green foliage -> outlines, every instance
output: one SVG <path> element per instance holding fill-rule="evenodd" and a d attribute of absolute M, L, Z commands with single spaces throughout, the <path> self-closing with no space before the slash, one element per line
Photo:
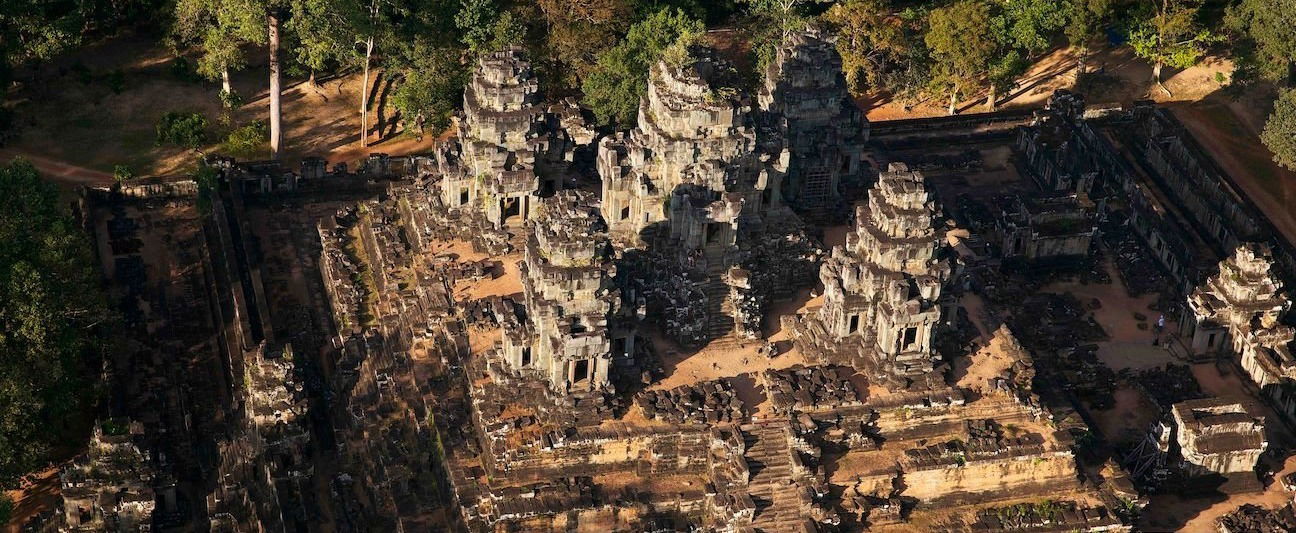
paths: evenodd
<path fill-rule="evenodd" d="M 370 14 L 360 0 L 292 0 L 289 5 L 291 15 L 283 26 L 295 39 L 297 45 L 290 48 L 297 62 L 309 70 L 322 70 L 334 65 L 352 65 L 359 59 L 356 43 L 362 41 L 366 30 L 370 30 Z"/>
<path fill-rule="evenodd" d="M 128 165 L 114 165 L 113 175 L 114 181 L 123 182 L 131 179 L 135 177 L 134 173 Z"/>
<path fill-rule="evenodd" d="M 56 55 L 79 44 L 87 20 L 81 4 L 68 0 L 10 0 L 0 4 L 0 87 L 8 87 L 14 69 L 29 64 L 50 59 Z"/>
<path fill-rule="evenodd" d="M 228 110 L 237 109 L 243 105 L 243 99 L 241 95 L 236 92 L 222 90 L 219 95 L 223 108 Z"/>
<path fill-rule="evenodd" d="M 1261 136 L 1261 141 L 1274 153 L 1274 161 L 1280 165 L 1289 169 L 1296 170 L 1296 89 L 1285 89 L 1274 104 L 1274 109 L 1268 118 Z"/>
<path fill-rule="evenodd" d="M 198 73 L 195 64 L 185 57 L 181 56 L 177 56 L 168 64 L 168 70 L 171 76 L 178 81 L 187 82 L 194 82 L 201 81 L 202 77 Z"/>
<path fill-rule="evenodd" d="M 1197 16 L 1201 6 L 1201 0 L 1166 0 L 1166 2 L 1150 6 L 1142 4 L 1132 16 L 1136 21 L 1129 33 L 1129 43 L 1136 55 L 1152 62 L 1155 66 L 1166 65 L 1176 68 L 1188 68 L 1197 63 L 1205 53 L 1208 46 L 1219 40 L 1218 36 L 1198 23 Z"/>
<path fill-rule="evenodd" d="M 264 156 L 268 151 L 269 130 L 267 125 L 262 120 L 255 120 L 250 123 L 235 129 L 230 132 L 221 146 L 222 151 L 239 159 L 252 159 Z"/>
<path fill-rule="evenodd" d="M 1010 89 L 1021 75 L 1025 73 L 1030 63 L 1019 51 L 1014 49 L 1006 52 L 992 62 L 986 79 L 996 91 L 1004 91 Z"/>
<path fill-rule="evenodd" d="M 1296 0 L 1243 0 L 1229 7 L 1224 20 L 1225 26 L 1236 34 L 1244 37 L 1253 45 L 1245 49 L 1255 57 L 1246 59 L 1256 61 L 1260 75 L 1270 79 L 1290 83 L 1296 75 Z"/>
<path fill-rule="evenodd" d="M 1101 33 L 1102 25 L 1112 16 L 1113 0 L 1067 0 L 1062 5 L 1062 10 L 1065 15 L 1066 23 L 1064 27 L 1064 33 L 1071 45 L 1086 48 L 1088 41 Z"/>
<path fill-rule="evenodd" d="M 790 34 L 804 30 L 813 20 L 812 9 L 818 5 L 830 3 L 825 0 L 739 0 L 745 6 L 749 15 L 744 30 L 748 37 L 756 73 L 762 73 L 774 58 L 779 46 Z"/>
<path fill-rule="evenodd" d="M 0 490 L 0 524 L 8 524 L 12 517 L 15 506 L 14 502 L 8 494 Z"/>
<path fill-rule="evenodd" d="M 915 97 L 929 82 L 930 59 L 921 33 L 926 12 L 908 11 L 897 14 L 887 0 L 847 0 L 831 7 L 822 17 L 829 30 L 837 36 L 836 46 L 843 59 L 843 69 L 851 92 L 859 96 L 870 90 L 883 90 L 903 99 Z"/>
<path fill-rule="evenodd" d="M 403 78 L 391 96 L 392 105 L 399 111 L 408 131 L 415 132 L 420 138 L 428 131 L 439 133 L 450 126 L 453 113 L 462 102 L 463 90 L 467 77 L 466 69 L 458 60 L 458 50 L 432 47 L 429 43 L 420 43 L 415 47 L 414 64 L 402 71 Z"/>
<path fill-rule="evenodd" d="M 455 17 L 455 26 L 462 32 L 461 41 L 473 52 L 484 53 L 498 50 L 514 41 L 500 41 L 517 36 L 520 21 L 514 20 L 511 15 L 505 17 L 505 13 L 495 0 L 462 0 L 460 9 Z"/>
<path fill-rule="evenodd" d="M 156 141 L 158 145 L 173 145 L 196 150 L 207 142 L 207 132 L 208 120 L 200 113 L 191 113 L 172 111 L 163 115 L 156 126 Z"/>
<path fill-rule="evenodd" d="M 633 21 L 634 8 L 625 0 L 537 0 L 537 5 L 543 17 L 542 55 L 547 57 L 556 67 L 544 73 L 546 77 L 544 83 L 555 84 L 565 88 L 576 88 L 593 68 L 599 54 L 613 46 Z"/>
<path fill-rule="evenodd" d="M 196 203 L 200 212 L 205 215 L 211 212 L 212 202 L 219 186 L 219 175 L 216 169 L 204 163 L 199 164 L 198 168 L 194 173 L 193 178 L 197 186 L 198 192 L 198 197 Z"/>
<path fill-rule="evenodd" d="M 259 45 L 267 42 L 268 35 L 266 14 L 269 6 L 265 0 L 175 0 L 171 37 L 176 46 L 197 46 L 202 52 L 197 65 L 197 72 L 208 79 L 220 79 L 225 73 L 243 68 L 247 64 L 243 52 L 244 45 Z"/>
<path fill-rule="evenodd" d="M 625 38 L 615 46 L 600 55 L 594 68 L 582 83 L 584 105 L 593 111 L 602 123 L 613 123 L 622 127 L 628 127 L 634 124 L 640 99 L 646 90 L 649 70 L 669 46 L 682 39 L 691 39 L 704 29 L 701 23 L 677 9 L 664 9 L 631 26 Z"/>
<path fill-rule="evenodd" d="M 110 418 L 100 422 L 100 428 L 104 435 L 111 436 L 119 436 L 127 434 L 129 430 L 128 421 L 122 418 Z"/>
<path fill-rule="evenodd" d="M 1049 48 L 1052 39 L 1067 22 L 1067 12 L 1051 0 L 1003 0 L 999 3 L 1002 12 L 998 15 L 996 23 L 998 38 L 1009 47 L 1016 48 L 1032 54 L 1041 52 Z"/>
<path fill-rule="evenodd" d="M 125 77 L 124 72 L 120 69 L 115 69 L 110 71 L 103 76 L 103 81 L 110 91 L 116 94 L 121 94 L 125 89 Z"/>
<path fill-rule="evenodd" d="M 65 421 L 94 403 L 93 391 L 104 343 L 93 336 L 108 316 L 93 267 L 94 261 L 86 236 L 62 206 L 56 187 L 42 180 L 31 163 L 17 160 L 0 168 L 0 485 L 7 485 L 50 459 L 48 450 L 67 428 Z"/>
<path fill-rule="evenodd" d="M 707 26 L 717 26 L 723 23 L 736 12 L 739 6 L 737 1 L 733 0 L 630 0 L 635 20 L 641 20 L 663 9 L 678 9 L 692 18 L 703 21 Z"/>
<path fill-rule="evenodd" d="M 991 61 L 997 45 L 992 29 L 990 5 L 980 0 L 961 0 L 947 6 L 933 10 L 928 17 L 929 27 L 924 40 L 935 62 L 935 78 L 938 84 L 954 87 L 957 94 L 958 87 L 975 84 L 978 77 L 984 74 Z"/>

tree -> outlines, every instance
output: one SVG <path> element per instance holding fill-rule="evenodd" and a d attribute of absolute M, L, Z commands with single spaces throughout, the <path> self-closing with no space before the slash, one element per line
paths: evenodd
<path fill-rule="evenodd" d="M 631 6 L 624 0 L 539 0 L 537 3 L 545 21 L 545 45 L 551 57 L 561 68 L 553 69 L 568 79 L 562 81 L 562 86 L 579 86 L 580 81 L 593 69 L 599 54 L 614 45 L 617 39 L 624 33 L 632 19 L 633 12 Z"/>
<path fill-rule="evenodd" d="M 1153 5 L 1139 4 L 1145 9 L 1135 17 L 1138 21 L 1129 36 L 1129 42 L 1136 55 L 1153 62 L 1153 82 L 1165 92 L 1167 96 L 1173 96 L 1161 79 L 1161 72 L 1165 64 L 1175 68 L 1187 68 L 1197 63 L 1204 54 L 1208 45 L 1218 40 L 1217 36 L 1199 24 L 1196 19 L 1203 0 L 1160 0 Z"/>
<path fill-rule="evenodd" d="M 1261 74 L 1270 79 L 1289 83 L 1296 78 L 1296 18 L 1296 0 L 1243 0 L 1228 9 L 1224 22 L 1228 28 L 1250 40 L 1254 45 Z"/>
<path fill-rule="evenodd" d="M 392 95 L 392 103 L 400 112 L 406 124 L 406 131 L 416 131 L 420 139 L 430 129 L 435 135 L 450 126 L 452 115 L 462 101 L 467 72 L 459 61 L 460 50 L 448 48 L 436 48 L 427 43 L 418 43 L 414 49 L 413 63 L 401 72 L 402 79 Z"/>
<path fill-rule="evenodd" d="M 96 336 L 109 316 L 99 287 L 88 240 L 78 225 L 62 207 L 57 188 L 41 179 L 33 166 L 18 159 L 0 167 L 0 485 L 7 485 L 50 460 L 50 446 L 66 436 L 68 419 L 92 406 L 96 399 L 93 392 L 105 343 Z"/>
<path fill-rule="evenodd" d="M 750 12 L 757 17 L 772 24 L 773 28 L 779 32 L 779 43 L 786 39 L 791 33 L 803 29 L 809 20 L 806 11 L 809 4 L 825 2 L 825 0 L 740 0 L 747 5 Z"/>
<path fill-rule="evenodd" d="M 281 64 L 279 59 L 281 12 L 278 7 L 274 6 L 267 10 L 265 17 L 267 21 L 268 35 L 269 65 L 269 109 L 270 131 L 270 148 L 272 160 L 280 157 L 283 139 L 281 119 L 281 99 L 282 95 L 281 84 Z"/>
<path fill-rule="evenodd" d="M 1111 15 L 1112 9 L 1112 0 L 1067 0 L 1063 5 L 1063 10 L 1067 21 L 1064 27 L 1064 33 L 1071 45 L 1077 49 L 1076 81 L 1085 73 L 1087 58 L 1089 54 L 1089 42 L 1101 33 L 1103 23 L 1107 21 Z"/>
<path fill-rule="evenodd" d="M 988 110 L 993 111 L 997 109 L 997 101 L 999 95 L 1015 86 L 1017 79 L 1029 68 L 1029 62 L 1017 49 L 1009 49 L 998 56 L 995 60 L 990 63 L 987 78 L 988 93 L 986 103 Z"/>
<path fill-rule="evenodd" d="M 703 31 L 701 22 L 688 16 L 680 10 L 671 8 L 662 10 L 631 26 L 625 38 L 615 46 L 600 54 L 595 66 L 582 83 L 585 106 L 592 110 L 601 122 L 627 127 L 634 125 L 640 99 L 646 90 L 650 68 L 656 63 L 667 48 L 682 40 L 690 40 Z"/>
<path fill-rule="evenodd" d="M 999 4 L 1001 11 L 999 16 L 1005 48 L 1015 48 L 1030 54 L 1036 54 L 1048 49 L 1054 37 L 1067 21 L 1065 12 L 1052 0 L 1001 0 Z"/>
<path fill-rule="evenodd" d="M 1276 101 L 1272 112 L 1268 118 L 1261 136 L 1261 141 L 1274 153 L 1274 161 L 1280 165 L 1292 170 L 1296 170 L 1296 89 L 1285 89 Z"/>
<path fill-rule="evenodd" d="M 79 44 L 85 22 L 80 9 L 71 2 L 45 1 L 0 1 L 0 87 L 7 88 L 11 82 L 14 69 L 34 62 L 46 60 L 71 47 Z"/>
<path fill-rule="evenodd" d="M 511 39 L 520 39 L 523 25 L 505 10 L 501 9 L 495 0 L 462 0 L 462 5 L 455 17 L 455 25 L 462 33 L 462 41 L 473 53 L 489 53 L 511 44 L 518 44 Z"/>
<path fill-rule="evenodd" d="M 317 72 L 325 70 L 334 65 L 346 66 L 351 65 L 355 55 L 353 22 L 356 17 L 357 3 L 352 1 L 316 0 L 292 0 L 289 4 L 290 15 L 285 28 L 296 37 L 296 46 L 292 48 L 297 61 L 310 70 L 309 82 L 314 86 Z"/>
<path fill-rule="evenodd" d="M 197 45 L 203 50 L 198 62 L 198 73 L 209 79 L 217 79 L 221 81 L 223 101 L 229 101 L 233 91 L 230 81 L 230 72 L 247 66 L 243 53 L 243 46 L 253 44 L 264 44 L 266 36 L 264 13 L 264 7 L 251 0 L 177 0 L 174 9 L 174 19 L 171 29 L 171 35 L 177 45 Z"/>
<path fill-rule="evenodd" d="M 989 5 L 979 0 L 961 0 L 952 4 L 932 11 L 928 19 L 929 27 L 924 39 L 935 61 L 937 84 L 948 88 L 950 93 L 949 114 L 955 114 L 959 91 L 973 87 L 986 71 L 998 44 L 991 33 L 991 15 Z"/>
<path fill-rule="evenodd" d="M 160 145 L 167 144 L 197 150 L 206 142 L 208 121 L 202 114 L 171 111 L 164 114 L 156 125 L 156 142 Z"/>
<path fill-rule="evenodd" d="M 886 0 L 848 0 L 831 7 L 822 17 L 837 38 L 836 46 L 843 60 L 843 70 L 852 92 L 860 95 L 867 89 L 887 89 L 884 79 L 887 73 L 895 70 L 912 47 L 922 45 L 907 36 L 905 21 L 894 13 Z"/>

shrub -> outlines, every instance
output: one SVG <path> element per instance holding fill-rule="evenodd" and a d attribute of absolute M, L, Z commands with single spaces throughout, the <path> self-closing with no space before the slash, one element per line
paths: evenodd
<path fill-rule="evenodd" d="M 14 501 L 5 493 L 0 491 L 0 524 L 6 524 L 11 520 L 14 509 Z"/>
<path fill-rule="evenodd" d="M 134 178 L 135 176 L 132 170 L 127 165 L 115 165 L 113 172 L 114 181 L 121 182 Z"/>
<path fill-rule="evenodd" d="M 237 158 L 246 159 L 258 156 L 267 149 L 269 132 L 267 126 L 263 121 L 257 120 L 231 131 L 222 145 L 222 151 Z"/>
<path fill-rule="evenodd" d="M 196 150 L 206 142 L 208 121 L 201 113 L 191 113 L 172 111 L 165 113 L 156 126 L 157 140 L 158 145 L 170 144 Z"/>
<path fill-rule="evenodd" d="M 1280 94 L 1268 119 L 1261 135 L 1262 142 L 1272 151 L 1274 161 L 1280 165 L 1289 169 L 1296 170 L 1296 89 L 1287 89 Z"/>
<path fill-rule="evenodd" d="M 114 69 L 103 76 L 103 81 L 110 91 L 116 94 L 121 94 L 125 89 L 125 73 L 120 69 Z"/>
<path fill-rule="evenodd" d="M 183 56 L 174 58 L 170 63 L 169 68 L 170 75 L 178 81 L 189 82 L 198 82 L 202 81 L 202 76 L 197 72 L 196 65 Z"/>

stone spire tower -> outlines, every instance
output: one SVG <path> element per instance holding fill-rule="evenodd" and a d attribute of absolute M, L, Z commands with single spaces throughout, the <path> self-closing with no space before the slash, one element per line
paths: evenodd
<path fill-rule="evenodd" d="M 611 281 L 615 271 L 605 225 L 589 193 L 564 191 L 541 202 L 531 226 L 532 232 L 526 244 L 522 269 L 525 304 L 525 315 L 516 328 L 505 335 L 505 357 L 516 370 L 540 372 L 554 390 L 562 392 L 607 389 L 613 360 L 613 335 L 608 322 L 619 306 L 620 294 Z"/>
<path fill-rule="evenodd" d="M 1280 324 L 1280 319 L 1290 306 L 1290 301 L 1283 293 L 1283 282 L 1277 277 L 1272 251 L 1266 243 L 1244 243 L 1219 265 L 1219 272 L 1190 294 L 1187 303 L 1188 312 L 1182 321 L 1180 334 L 1194 354 L 1238 354 L 1243 367 L 1257 384 L 1289 415 L 1296 414 L 1296 359 L 1292 352 L 1296 332 L 1292 327 Z"/>
<path fill-rule="evenodd" d="M 795 339 L 811 355 L 834 362 L 854 364 L 893 388 L 925 387 L 942 385 L 939 361 L 930 344 L 941 314 L 937 301 L 943 284 L 949 275 L 949 266 L 935 255 L 941 242 L 932 224 L 936 209 L 921 174 L 893 162 L 870 192 L 867 204 L 857 207 L 855 229 L 847 235 L 845 246 L 836 247 L 821 268 L 820 278 L 824 286 L 824 304 L 817 315 L 799 326 Z"/>
<path fill-rule="evenodd" d="M 779 188 L 787 156 L 780 141 L 775 147 L 759 147 L 753 109 L 740 89 L 737 72 L 710 48 L 693 46 L 668 56 L 652 67 L 647 92 L 641 101 L 636 129 L 603 139 L 599 148 L 598 169 L 603 180 L 602 207 L 614 233 L 633 242 L 646 227 L 666 221 L 671 237 L 682 244 L 681 253 L 705 251 L 713 263 L 723 262 L 724 247 L 734 245 L 742 225 L 758 224 L 762 213 L 781 204 Z"/>
<path fill-rule="evenodd" d="M 842 67 L 842 60 L 834 45 L 814 30 L 793 34 L 781 45 L 767 69 L 764 84 L 759 93 L 759 103 L 783 132 L 792 155 L 784 185 L 784 196 L 789 204 L 804 211 L 820 210 L 840 205 L 841 197 L 839 188 L 842 180 L 859 181 L 862 173 L 860 158 L 869 135 L 869 122 L 850 97 Z"/>
<path fill-rule="evenodd" d="M 541 198 L 563 188 L 577 144 L 567 126 L 582 130 L 582 125 L 570 119 L 580 115 L 571 101 L 546 107 L 540 94 L 538 81 L 521 48 L 516 46 L 481 57 L 465 90 L 463 114 L 458 124 L 459 134 L 458 145 L 451 145 L 449 159 L 462 158 L 463 167 L 460 172 L 445 172 L 440 187 L 442 205 L 456 209 L 470 209 L 482 213 L 492 227 L 501 228 L 511 221 L 520 222 L 531 218 Z"/>

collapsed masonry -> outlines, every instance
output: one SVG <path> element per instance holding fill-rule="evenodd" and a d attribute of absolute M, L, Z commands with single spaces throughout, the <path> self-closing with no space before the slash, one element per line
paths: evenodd
<path fill-rule="evenodd" d="M 1282 293 L 1283 287 L 1270 247 L 1260 243 L 1245 243 L 1238 246 L 1233 255 L 1220 262 L 1218 273 L 1208 279 L 1188 297 L 1187 306 L 1190 315 L 1181 321 L 1181 335 L 1193 355 L 1238 355 L 1243 369 L 1282 412 L 1296 415 L 1296 357 L 1292 352 L 1292 345 L 1296 338 L 1296 331 L 1280 322 L 1291 303 Z"/>
<path fill-rule="evenodd" d="M 899 163 L 892 163 L 869 193 L 868 202 L 857 207 L 854 230 L 847 235 L 845 247 L 836 247 L 821 268 L 820 277 L 824 287 L 824 304 L 816 316 L 791 318 L 795 344 L 817 361 L 854 366 L 867 372 L 870 377 L 895 389 L 942 387 L 944 367 L 930 345 L 941 318 L 940 298 L 943 284 L 950 278 L 950 266 L 938 256 L 940 237 L 933 226 L 937 208 L 927 190 L 923 175 Z"/>
<path fill-rule="evenodd" d="M 23 532 L 86 531 L 148 531 L 152 523 L 152 514 L 156 505 L 155 482 L 156 472 L 149 463 L 145 453 L 136 442 L 140 428 L 138 424 L 126 426 L 114 420 L 96 426 L 87 450 L 61 469 L 59 473 L 60 489 L 57 494 L 62 503 L 44 515 L 29 520 L 22 528 Z"/>

